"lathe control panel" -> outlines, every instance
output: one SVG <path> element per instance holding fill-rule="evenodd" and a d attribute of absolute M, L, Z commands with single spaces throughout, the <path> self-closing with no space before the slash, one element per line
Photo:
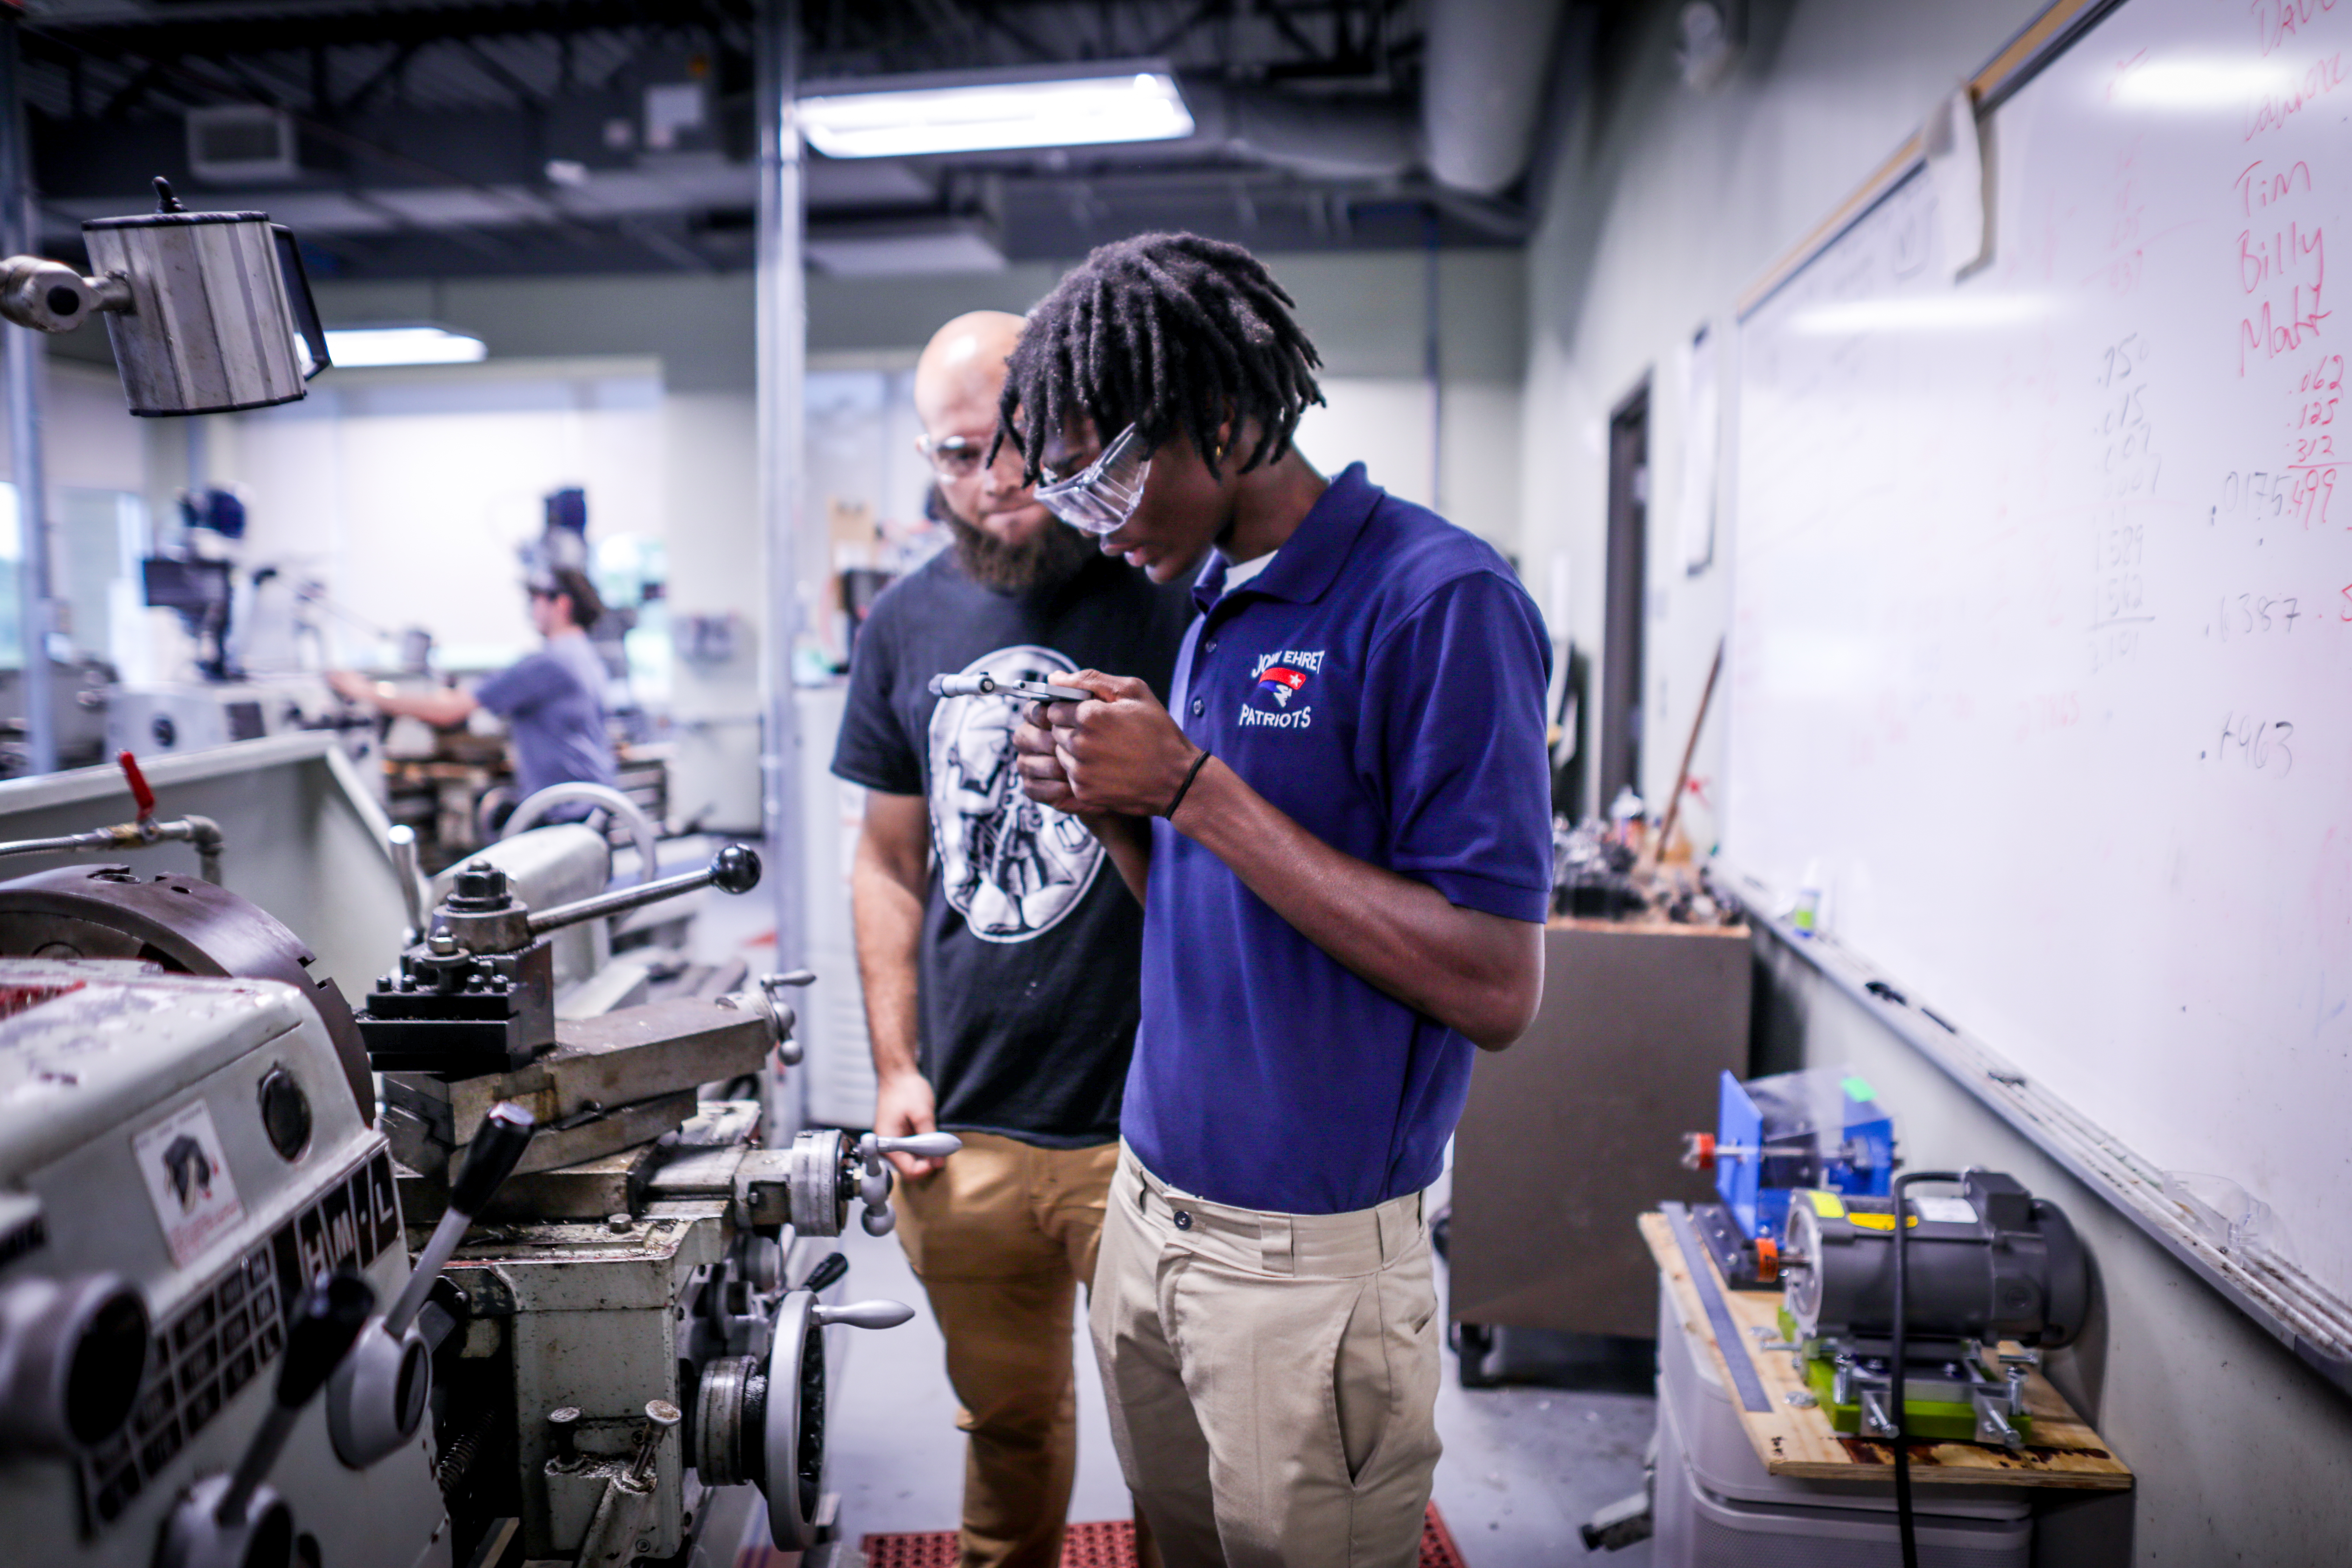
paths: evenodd
<path fill-rule="evenodd" d="M 335 1048 L 317 1012 L 298 990 L 272 981 L 173 975 L 139 960 L 0 959 L 0 1517 L 8 1520 L 10 1555 L 25 1562 L 152 1564 L 166 1523 L 192 1491 L 229 1474 L 269 1420 L 299 1304 L 320 1275 L 346 1269 L 389 1295 L 409 1272 L 387 1142 L 362 1121 Z M 327 1562 L 398 1565 L 446 1561 L 446 1525 L 423 1441 L 362 1471 L 336 1460 L 316 1401 L 298 1415 L 268 1481 L 289 1509 L 294 1530 L 332 1545 Z"/>

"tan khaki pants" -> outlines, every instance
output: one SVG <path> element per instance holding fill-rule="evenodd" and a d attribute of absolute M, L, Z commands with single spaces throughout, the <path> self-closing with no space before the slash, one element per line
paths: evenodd
<path fill-rule="evenodd" d="M 1120 1462 L 1170 1568 L 1413 1568 L 1440 1446 L 1433 1418 L 1442 1369 L 1429 1238 L 1417 1194 L 1370 1210 L 1338 1215 L 1279 1215 L 1207 1203 L 1166 1188 L 1122 1148 L 1089 1315 Z"/>
<path fill-rule="evenodd" d="M 961 1568 L 1057 1568 L 1076 1463 L 1077 1428 L 1072 1344 L 1075 1289 L 1092 1279 L 1118 1144 L 1067 1151 L 1036 1147 L 1001 1136 L 964 1132 L 962 1149 L 929 1177 L 900 1184 L 900 1237 L 945 1336 L 949 1377 L 960 1404 L 959 1426 L 969 1435 L 961 1542 Z"/>

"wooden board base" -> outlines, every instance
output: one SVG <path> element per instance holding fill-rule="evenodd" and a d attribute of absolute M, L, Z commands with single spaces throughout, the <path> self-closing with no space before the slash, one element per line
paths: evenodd
<path fill-rule="evenodd" d="M 1791 1405 L 1785 1396 L 1805 1388 L 1790 1352 L 1757 1351 L 1759 1343 L 1779 1341 L 1779 1292 L 1733 1290 L 1724 1284 L 1711 1259 L 1701 1260 L 1748 1342 L 1744 1350 L 1771 1404 L 1767 1412 L 1737 1412 L 1759 1458 L 1770 1474 L 1836 1481 L 1892 1480 L 1894 1453 L 1890 1444 L 1839 1435 L 1820 1408 Z M 1916 1441 L 1908 1444 L 1913 1479 L 1919 1484 L 1981 1484 L 2124 1490 L 2133 1485 L 2133 1474 L 2038 1371 L 2030 1377 L 2027 1393 L 2037 1440 L 2019 1453 L 1966 1443 Z M 1638 1222 L 1685 1332 L 1706 1347 L 1726 1387 L 1735 1386 L 1672 1228 L 1663 1213 L 1643 1214 Z"/>

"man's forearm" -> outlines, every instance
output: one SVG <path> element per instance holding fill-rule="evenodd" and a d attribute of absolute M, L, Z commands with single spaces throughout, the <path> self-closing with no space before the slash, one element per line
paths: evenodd
<path fill-rule="evenodd" d="M 1457 907 L 1429 885 L 1347 855 L 1317 837 L 1249 786 L 1218 758 L 1206 763 L 1171 823 L 1224 862 L 1250 890 L 1324 952 L 1372 985 L 1460 1032 L 1483 1048 L 1499 1048 L 1516 1039 L 1530 1024 L 1542 984 L 1541 926 Z"/>
<path fill-rule="evenodd" d="M 437 728 L 448 728 L 466 721 L 478 706 L 475 699 L 468 693 L 448 689 L 437 689 L 422 692 L 405 692 L 380 688 L 372 700 L 378 710 L 394 717 L 414 717 Z"/>
<path fill-rule="evenodd" d="M 1138 905 L 1147 904 L 1151 852 L 1150 828 L 1147 820 L 1118 814 L 1097 814 L 1082 819 L 1104 847 Z"/>
<path fill-rule="evenodd" d="M 918 961 L 923 916 L 923 900 L 870 855 L 862 842 L 853 870 L 852 891 L 854 932 L 872 1053 L 877 1079 L 917 1071 Z"/>

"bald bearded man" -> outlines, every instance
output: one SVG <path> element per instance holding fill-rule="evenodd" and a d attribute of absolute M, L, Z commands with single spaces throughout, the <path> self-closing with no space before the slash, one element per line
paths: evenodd
<path fill-rule="evenodd" d="M 941 671 L 1045 681 L 1085 668 L 1137 672 L 1165 700 L 1177 650 L 1194 609 L 1185 583 L 1159 586 L 1037 506 L 1009 445 L 991 464 L 1000 395 L 1023 318 L 982 311 L 949 322 L 919 362 L 913 398 L 954 547 L 879 595 L 857 640 L 834 772 L 868 791 L 852 877 L 855 931 L 878 1089 L 874 1127 L 886 1136 L 944 1128 L 963 1137 L 963 1151 L 943 1163 L 894 1155 L 903 1173 L 900 1237 L 946 1337 L 948 1367 L 969 1438 L 961 1542 L 962 1568 L 1055 1568 L 1077 1456 L 1072 1317 L 1077 1286 L 1090 1283 L 1118 1143 L 1118 1114 L 1139 1016 L 1141 910 L 1082 821 L 1027 799 L 1013 760 L 1017 705 L 1003 696 L 939 699 L 928 685 Z"/>

